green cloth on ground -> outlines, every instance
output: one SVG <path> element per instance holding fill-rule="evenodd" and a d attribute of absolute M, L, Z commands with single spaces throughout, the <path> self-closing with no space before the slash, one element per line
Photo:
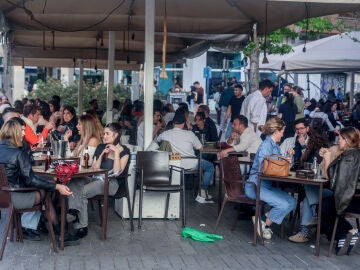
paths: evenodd
<path fill-rule="evenodd" d="M 193 228 L 185 227 L 182 231 L 182 236 L 185 238 L 191 238 L 194 240 L 202 242 L 215 242 L 215 240 L 222 240 L 223 238 L 223 236 L 214 234 L 210 234 L 205 232 L 194 229 Z"/>

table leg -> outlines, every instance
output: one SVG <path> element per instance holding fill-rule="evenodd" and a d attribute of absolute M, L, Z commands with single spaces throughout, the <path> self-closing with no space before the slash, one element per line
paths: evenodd
<path fill-rule="evenodd" d="M 101 238 L 104 242 L 106 239 L 107 219 L 108 207 L 108 200 L 109 184 L 108 173 L 106 170 L 105 175 L 104 194 L 103 208 L 102 211 L 102 229 Z"/>
<path fill-rule="evenodd" d="M 60 196 L 61 213 L 61 217 L 60 226 L 61 226 L 60 245 L 61 250 L 64 250 L 64 245 L 65 227 L 65 213 L 66 209 L 65 196 L 61 195 Z"/>
<path fill-rule="evenodd" d="M 319 256 L 320 250 L 320 237 L 321 219 L 322 204 L 323 188 L 323 183 L 320 183 L 319 192 L 319 196 L 318 213 L 318 220 L 317 229 L 316 240 L 316 244 L 315 255 L 318 256 Z"/>
<path fill-rule="evenodd" d="M 223 199 L 222 192 L 222 183 L 223 185 L 222 178 L 222 162 L 220 161 L 219 169 L 219 173 L 218 194 L 219 194 L 218 197 L 218 216 L 220 212 Z"/>
<path fill-rule="evenodd" d="M 260 214 L 260 190 L 261 178 L 259 175 L 258 178 L 256 188 L 256 200 L 255 217 L 254 227 L 253 238 L 253 245 L 256 246 L 257 242 L 257 227 L 259 222 Z"/>
<path fill-rule="evenodd" d="M 198 174 L 199 172 L 199 178 L 198 176 L 199 180 L 198 191 L 198 195 L 201 196 L 201 186 L 203 174 L 202 171 L 202 151 L 200 151 L 199 158 L 199 170 Z"/>

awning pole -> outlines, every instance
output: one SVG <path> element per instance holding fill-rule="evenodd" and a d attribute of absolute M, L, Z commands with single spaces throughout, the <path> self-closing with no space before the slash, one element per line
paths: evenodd
<path fill-rule="evenodd" d="M 144 78 L 144 104 L 145 102 L 144 111 L 144 123 L 145 127 L 144 138 L 144 149 L 146 149 L 150 144 L 152 140 L 153 124 L 153 88 L 154 66 L 154 45 L 155 23 L 155 0 L 146 0 L 145 3 L 145 53 Z"/>
<path fill-rule="evenodd" d="M 113 120 L 112 110 L 113 100 L 113 95 L 114 89 L 113 91 L 114 85 L 114 66 L 115 60 L 114 62 L 115 54 L 115 31 L 109 31 L 109 39 L 108 60 L 108 68 L 107 89 L 107 97 L 106 118 L 106 122 L 110 124 Z"/>

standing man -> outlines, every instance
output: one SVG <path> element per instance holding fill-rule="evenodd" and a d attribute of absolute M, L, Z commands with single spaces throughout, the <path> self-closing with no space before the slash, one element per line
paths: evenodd
<path fill-rule="evenodd" d="M 234 87 L 235 83 L 233 82 L 229 82 L 228 85 L 229 86 L 225 89 L 224 90 L 221 95 L 219 105 L 221 108 L 220 131 L 225 131 L 227 126 L 227 121 L 225 120 L 228 107 L 231 99 L 234 95 Z"/>
<path fill-rule="evenodd" d="M 240 115 L 240 111 L 244 100 L 246 98 L 242 95 L 243 91 L 243 88 L 241 84 L 236 84 L 234 88 L 234 95 L 230 100 L 228 108 L 226 113 L 225 122 L 230 118 L 230 122 L 227 129 L 225 137 L 226 138 L 230 137 L 230 136 L 232 132 L 232 125 L 234 117 Z"/>
<path fill-rule="evenodd" d="M 193 84 L 194 88 L 195 86 L 196 93 L 195 106 L 194 110 L 194 114 L 196 114 L 197 110 L 199 106 L 199 105 L 204 104 L 204 96 L 205 92 L 203 88 L 201 87 L 199 82 L 197 81 L 196 80 Z"/>
<path fill-rule="evenodd" d="M 267 115 L 267 109 L 266 98 L 270 96 L 272 91 L 274 87 L 274 83 L 270 80 L 266 79 L 259 83 L 259 89 L 247 96 L 244 101 L 241 109 L 240 114 L 245 116 L 248 120 L 248 124 L 250 128 L 254 130 L 254 132 L 260 137 L 261 133 L 258 129 L 259 126 L 265 124 Z"/>

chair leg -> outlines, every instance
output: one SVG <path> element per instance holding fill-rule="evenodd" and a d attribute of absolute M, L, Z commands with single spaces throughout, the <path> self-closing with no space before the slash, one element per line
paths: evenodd
<path fill-rule="evenodd" d="M 360 230 L 359 218 L 356 218 L 356 223 L 358 231 Z"/>
<path fill-rule="evenodd" d="M 333 230 L 332 237 L 330 243 L 329 251 L 328 252 L 328 253 L 329 258 L 332 254 L 332 251 L 334 243 L 335 237 L 336 232 L 339 218 L 337 216 L 336 218 Z"/>
<path fill-rule="evenodd" d="M 142 214 L 143 198 L 143 186 L 141 183 L 140 187 L 139 196 L 139 208 L 138 225 L 138 229 L 141 229 L 142 223 Z"/>
<path fill-rule="evenodd" d="M 169 202 L 170 198 L 170 193 L 167 193 L 166 196 L 166 197 L 165 209 L 164 216 L 165 221 L 168 217 Z"/>
<path fill-rule="evenodd" d="M 103 202 L 102 204 L 101 200 L 97 200 L 99 212 L 100 224 L 101 227 L 103 223 L 102 216 L 102 210 Z"/>
<path fill-rule="evenodd" d="M 46 195 L 45 206 L 45 213 L 47 220 L 48 225 L 50 233 L 52 244 L 54 252 L 57 252 L 57 245 L 56 241 L 55 234 L 52 222 L 51 221 L 50 212 L 50 208 L 47 206 L 50 204 L 51 198 L 49 194 Z"/>
<path fill-rule="evenodd" d="M 4 233 L 3 234 L 3 238 L 1 247 L 0 252 L 0 262 L 2 259 L 3 255 L 7 239 L 7 238 L 11 224 L 13 221 L 13 208 L 11 207 L 8 212 L 9 212 L 8 215 Z"/>
<path fill-rule="evenodd" d="M 186 223 L 186 216 L 185 199 L 185 184 L 183 181 L 183 184 L 180 196 L 181 196 L 182 213 L 182 226 L 185 227 Z"/>
<path fill-rule="evenodd" d="M 134 231 L 133 217 L 133 213 L 132 208 L 130 202 L 130 198 L 128 188 L 127 190 L 127 195 L 126 195 L 128 207 L 129 216 L 131 228 L 131 231 Z"/>
<path fill-rule="evenodd" d="M 218 216 L 214 230 L 215 233 L 216 231 L 218 226 L 221 219 L 222 215 L 225 205 L 227 202 L 227 198 L 225 197 L 222 204 L 220 212 Z"/>
<path fill-rule="evenodd" d="M 11 216 L 12 215 L 11 219 L 10 230 L 10 242 L 13 242 L 14 240 L 14 231 L 16 230 L 15 221 L 15 214 L 13 209 Z"/>
<path fill-rule="evenodd" d="M 135 205 L 136 190 L 136 183 L 134 186 L 133 197 L 133 201 L 131 214 L 132 218 L 134 217 Z"/>
<path fill-rule="evenodd" d="M 18 241 L 22 243 L 23 241 L 22 227 L 21 222 L 21 214 L 19 213 L 15 213 L 16 225 L 16 241 Z"/>

